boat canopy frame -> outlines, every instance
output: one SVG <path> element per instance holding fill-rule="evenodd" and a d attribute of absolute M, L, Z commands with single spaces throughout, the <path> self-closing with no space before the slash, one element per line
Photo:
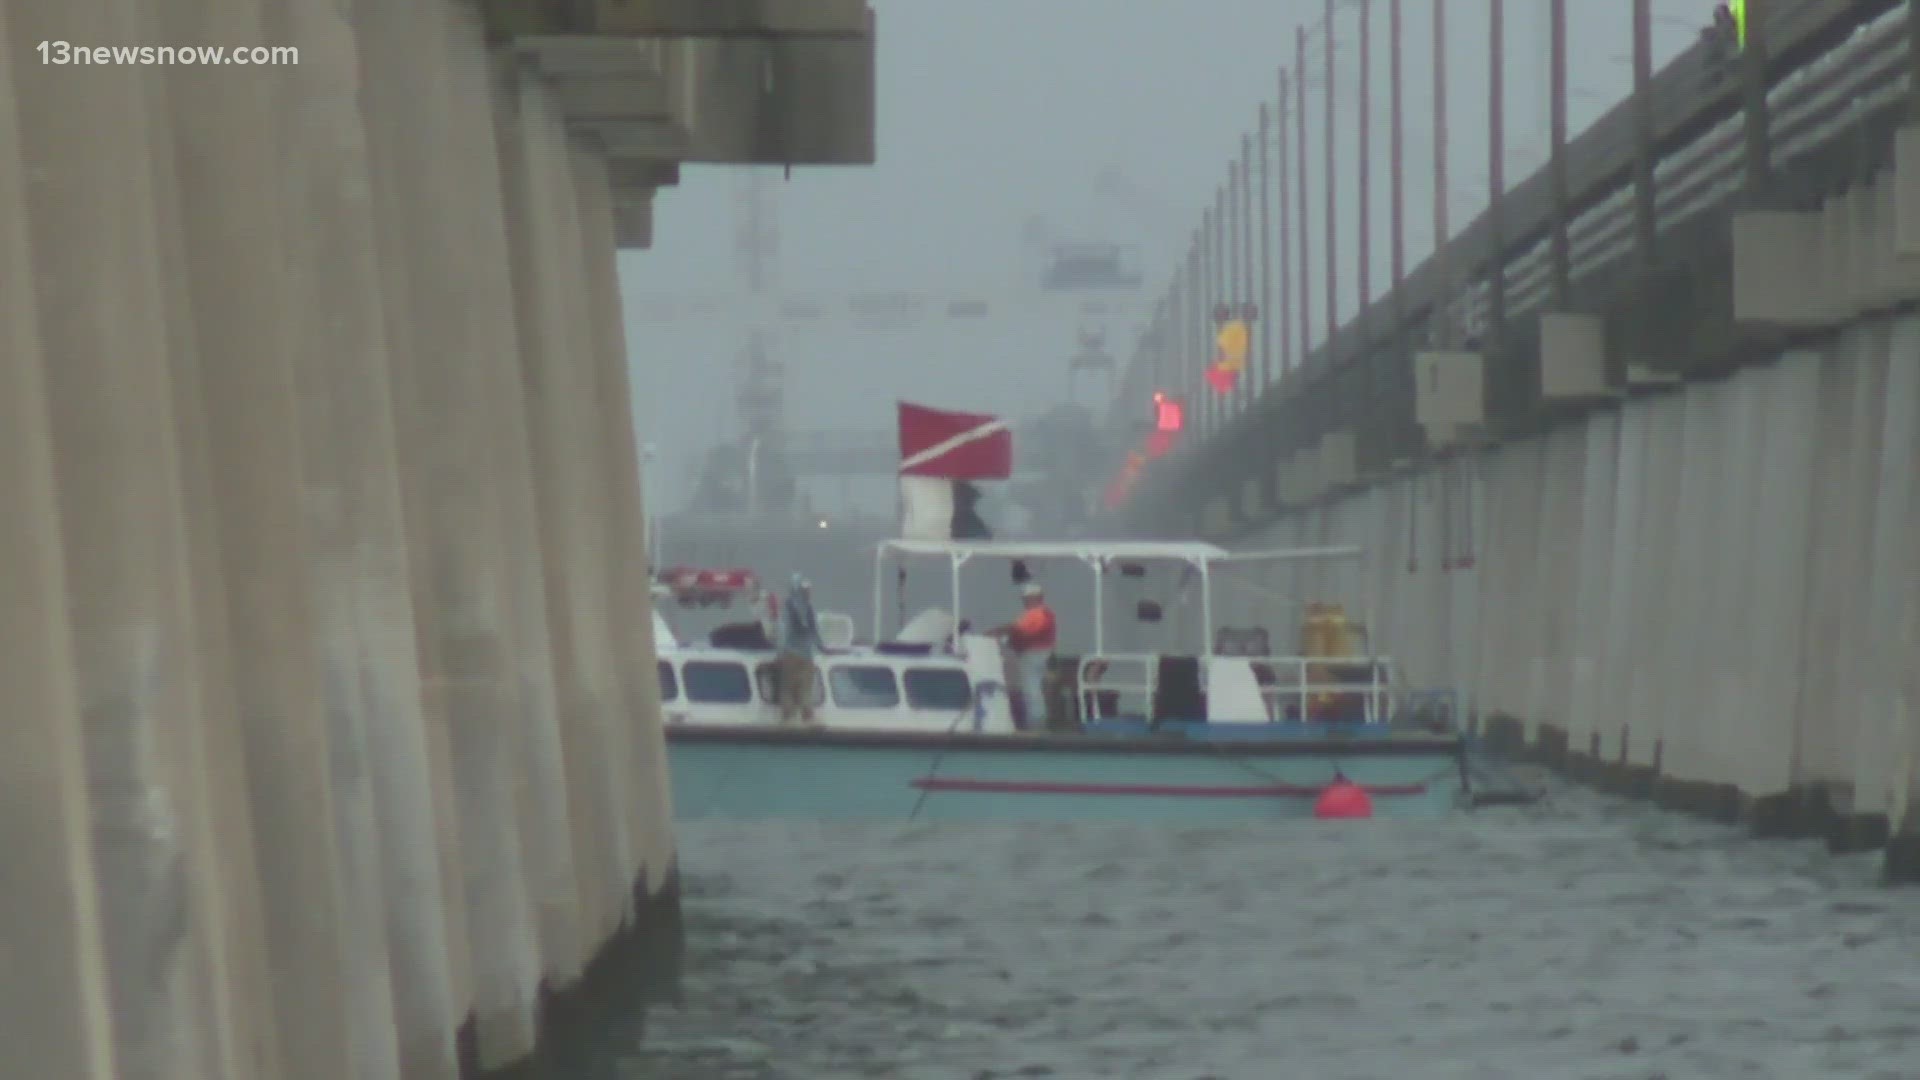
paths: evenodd
<path fill-rule="evenodd" d="M 1104 654 L 1104 573 L 1112 564 L 1158 562 L 1187 566 L 1200 576 L 1202 613 L 1202 656 L 1213 655 L 1211 571 L 1216 566 L 1364 557 L 1364 548 L 1353 544 L 1257 550 L 1236 552 L 1202 541 L 961 541 L 895 538 L 882 541 L 875 548 L 873 641 L 883 641 L 885 571 L 890 558 L 935 557 L 948 559 L 953 619 L 957 628 L 961 619 L 960 568 L 978 558 L 1031 561 L 1078 561 L 1090 568 L 1094 583 L 1094 651 Z"/>

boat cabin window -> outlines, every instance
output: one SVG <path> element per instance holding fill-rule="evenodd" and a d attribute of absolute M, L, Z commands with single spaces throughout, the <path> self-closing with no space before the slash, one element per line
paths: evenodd
<path fill-rule="evenodd" d="M 658 680 L 661 702 L 667 702 L 677 700 L 679 691 L 677 675 L 671 663 L 665 660 L 657 661 L 658 672 Z"/>
<path fill-rule="evenodd" d="M 775 703 L 778 699 L 778 689 L 777 682 L 778 668 L 776 664 L 771 662 L 758 665 L 755 670 L 755 680 L 758 687 L 761 700 L 766 703 Z M 824 705 L 826 693 L 824 684 L 817 666 L 815 666 L 810 705 L 817 707 Z"/>
<path fill-rule="evenodd" d="M 833 667 L 829 681 L 834 704 L 842 708 L 886 709 L 898 707 L 900 700 L 899 690 L 892 669 L 876 665 L 842 665 Z"/>
<path fill-rule="evenodd" d="M 692 702 L 718 704 L 745 704 L 753 701 L 753 688 L 745 666 L 736 662 L 708 661 L 686 661 L 681 672 L 686 698 Z"/>
<path fill-rule="evenodd" d="M 969 708 L 973 702 L 971 682 L 965 671 L 952 668 L 908 668 L 902 673 L 901 680 L 909 707 L 914 709 L 955 712 Z"/>

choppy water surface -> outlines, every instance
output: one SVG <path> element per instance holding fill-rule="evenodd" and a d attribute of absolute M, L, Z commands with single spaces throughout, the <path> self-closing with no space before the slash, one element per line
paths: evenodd
<path fill-rule="evenodd" d="M 1760 844 L 1724 828 L 1558 788 L 1547 806 L 1419 822 L 1328 823 L 1196 831 L 1125 827 L 682 824 L 688 934 L 684 1003 L 652 1011 L 641 1046 L 608 1055 L 605 1074 L 629 1080 L 1094 1077 L 1356 1080 L 1447 1077 L 1920 1078 L 1920 894 L 1879 888 L 1875 856 L 1835 861 L 1813 845 Z"/>

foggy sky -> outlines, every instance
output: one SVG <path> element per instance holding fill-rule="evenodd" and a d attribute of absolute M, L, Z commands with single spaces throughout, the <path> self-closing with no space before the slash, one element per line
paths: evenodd
<path fill-rule="evenodd" d="M 1144 323 L 1264 102 L 1276 99 L 1279 67 L 1292 65 L 1296 23 L 1319 24 L 1324 4 L 1310 0 L 873 0 L 878 18 L 878 165 L 794 169 L 791 181 L 768 169 L 779 238 L 774 289 L 831 303 L 849 293 L 893 291 L 994 301 L 994 316 L 977 324 L 948 324 L 942 314 L 907 332 L 859 332 L 839 324 L 774 335 L 788 371 L 788 428 L 891 430 L 895 399 L 1021 416 L 1063 399 L 1080 316 L 1074 300 L 1039 296 L 1030 289 L 1042 258 L 1027 237 L 1036 221 L 1052 239 L 1121 243 L 1146 277 L 1140 292 L 1110 297 L 1103 320 L 1111 350 L 1124 364 Z M 647 479 L 650 510 L 672 512 L 686 499 L 689 474 L 718 435 L 739 433 L 732 402 L 735 365 L 750 320 L 735 248 L 742 168 L 683 167 L 681 185 L 658 193 L 654 248 L 620 257 L 639 439 L 658 448 Z M 1488 0 L 1449 0 L 1447 11 L 1451 226 L 1457 231 L 1485 206 Z M 1544 160 L 1547 140 L 1548 4 L 1543 0 L 1506 2 L 1506 182 L 1513 187 Z M 1622 0 L 1569 4 L 1570 124 L 1576 133 L 1630 88 L 1630 5 Z M 1406 173 L 1409 270 L 1428 252 L 1432 229 L 1431 4 L 1405 0 Z M 1337 14 L 1339 286 L 1343 319 L 1356 308 L 1357 10 L 1348 0 Z M 1372 0 L 1373 291 L 1383 292 L 1388 280 L 1387 0 Z M 1710 19 L 1712 0 L 1654 0 L 1656 66 L 1690 44 Z M 1323 100 L 1309 89 L 1313 267 L 1324 269 Z M 720 302 L 715 314 L 659 318 L 660 294 Z M 1324 45 L 1309 39 L 1308 80 L 1323 83 Z M 1313 280 L 1317 340 L 1327 283 Z M 1105 402 L 1101 386 L 1083 380 L 1079 400 Z M 890 480 L 863 489 L 890 500 Z"/>

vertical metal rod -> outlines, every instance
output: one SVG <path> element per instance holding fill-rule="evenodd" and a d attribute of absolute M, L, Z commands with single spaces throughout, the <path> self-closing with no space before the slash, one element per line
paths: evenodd
<path fill-rule="evenodd" d="M 1745 121 L 1746 195 L 1750 204 L 1761 204 L 1768 198 L 1772 184 L 1771 139 L 1768 99 L 1769 29 L 1772 5 L 1765 0 L 1746 0 L 1746 44 L 1741 63 L 1745 95 Z"/>
<path fill-rule="evenodd" d="M 1280 334 L 1280 373 L 1283 377 L 1293 366 L 1294 346 L 1293 329 L 1292 252 L 1290 226 L 1292 213 L 1290 197 L 1291 189 L 1290 161 L 1289 94 L 1292 88 L 1287 70 L 1283 68 L 1279 74 L 1276 170 L 1278 174 L 1279 231 L 1277 240 L 1280 257 L 1278 300 L 1276 305 Z"/>
<path fill-rule="evenodd" d="M 1358 195 L 1357 246 L 1357 312 L 1364 315 L 1372 299 L 1370 278 L 1372 177 L 1371 172 L 1371 0 L 1358 0 L 1359 11 L 1358 138 L 1357 163 Z"/>
<path fill-rule="evenodd" d="M 1907 20 L 1908 42 L 1909 115 L 1920 120 L 1920 4 L 1910 2 L 1907 6 Z"/>
<path fill-rule="evenodd" d="M 1338 327 L 1337 192 L 1335 49 L 1335 0 L 1325 0 L 1325 47 L 1324 51 L 1325 93 L 1323 129 L 1325 170 L 1326 256 L 1326 358 L 1330 363 L 1333 359 Z"/>
<path fill-rule="evenodd" d="M 1189 250 L 1186 279 L 1187 283 L 1184 309 L 1181 314 L 1180 350 L 1184 368 L 1182 389 L 1188 419 L 1196 428 L 1201 425 L 1205 388 L 1200 374 L 1204 369 L 1204 359 L 1197 364 L 1194 359 L 1204 340 L 1200 315 L 1204 301 L 1201 265 L 1202 230 L 1194 238 Z"/>
<path fill-rule="evenodd" d="M 1171 393 L 1175 388 L 1168 376 L 1169 347 L 1173 340 L 1169 330 L 1170 313 L 1178 306 L 1179 274 L 1177 264 L 1176 271 L 1167 293 L 1157 308 L 1150 330 L 1152 354 L 1150 389 Z"/>
<path fill-rule="evenodd" d="M 1271 330 L 1276 324 L 1277 312 L 1273 303 L 1272 229 L 1272 186 L 1273 182 L 1272 149 L 1273 117 L 1270 105 L 1264 102 L 1260 105 L 1258 145 L 1257 149 L 1259 200 L 1257 228 L 1259 237 L 1260 275 L 1258 294 L 1258 337 L 1260 344 L 1258 390 L 1264 392 L 1273 380 L 1274 335 Z"/>
<path fill-rule="evenodd" d="M 1402 44 L 1403 40 L 1402 0 L 1390 0 L 1389 13 L 1390 127 L 1390 188 L 1391 274 L 1396 326 L 1405 325 L 1405 304 L 1402 290 L 1405 272 L 1404 137 Z"/>
<path fill-rule="evenodd" d="M 1566 156 L 1568 71 L 1566 47 L 1566 0 L 1550 0 L 1550 134 L 1551 144 L 1549 170 L 1552 221 L 1551 244 L 1551 293 L 1554 309 L 1566 311 L 1571 303 L 1571 275 L 1569 225 L 1570 206 Z"/>
<path fill-rule="evenodd" d="M 1488 351 L 1496 351 L 1504 328 L 1506 308 L 1504 200 L 1504 0 L 1489 0 L 1489 204 L 1487 213 L 1490 264 L 1488 268 L 1489 302 Z"/>
<path fill-rule="evenodd" d="M 1295 363 L 1303 367 L 1311 356 L 1311 326 L 1313 315 L 1311 303 L 1310 231 L 1308 171 L 1309 167 L 1305 49 L 1305 28 L 1296 26 L 1296 59 L 1297 173 L 1298 183 L 1296 224 L 1298 233 L 1299 315 L 1299 352 Z"/>
<path fill-rule="evenodd" d="M 1213 350 L 1210 312 L 1217 299 L 1217 267 L 1215 249 L 1215 209 L 1209 205 L 1202 218 L 1200 307 L 1201 321 L 1194 343 L 1199 362 L 1197 368 L 1201 376 L 1199 384 L 1197 418 L 1203 434 L 1211 431 L 1213 414 L 1213 396 L 1204 375 L 1211 363 Z"/>
<path fill-rule="evenodd" d="M 1216 262 L 1214 299 L 1215 313 L 1207 336 L 1209 357 L 1214 358 L 1217 351 L 1215 343 L 1219 326 L 1218 309 L 1228 301 L 1228 221 L 1229 186 L 1223 183 L 1216 191 L 1214 222 L 1215 235 L 1214 254 Z M 1214 394 L 1211 399 L 1214 404 L 1213 418 L 1215 432 L 1224 427 L 1226 399 L 1224 395 Z"/>
<path fill-rule="evenodd" d="M 1246 173 L 1241 160 L 1230 160 L 1226 198 L 1227 248 L 1229 263 L 1227 274 L 1228 286 L 1223 297 L 1231 320 L 1242 318 L 1241 307 L 1248 282 L 1243 272 L 1243 253 L 1250 239 L 1246 234 L 1246 219 L 1243 213 L 1243 195 L 1246 185 Z M 1242 379 L 1236 378 L 1230 391 L 1221 398 L 1228 413 L 1235 411 L 1240 404 Z"/>
<path fill-rule="evenodd" d="M 1636 257 L 1644 278 L 1654 265 L 1657 240 L 1657 195 L 1655 184 L 1654 120 L 1652 94 L 1651 0 L 1633 0 L 1632 58 L 1633 62 L 1633 111 L 1635 123 L 1634 188 Z"/>
<path fill-rule="evenodd" d="M 1254 300 L 1256 289 L 1254 250 L 1255 222 L 1252 193 L 1254 178 L 1252 136 L 1243 133 L 1239 196 L 1239 217 L 1243 234 L 1241 278 L 1243 285 L 1239 299 L 1242 309 L 1236 315 L 1247 320 L 1249 335 L 1257 333 L 1258 313 L 1250 310 L 1256 307 Z M 1243 410 L 1253 399 L 1254 377 L 1250 370 L 1243 370 L 1236 384 L 1236 400 Z M 1254 358 L 1248 355 L 1245 362 L 1251 365 Z M 1248 318 L 1250 312 L 1257 317 Z"/>
<path fill-rule="evenodd" d="M 1434 196 L 1433 221 L 1433 256 L 1440 285 L 1441 307 L 1432 318 L 1432 344 L 1438 348 L 1450 348 L 1454 342 L 1454 293 L 1451 265 L 1449 214 L 1450 207 L 1446 59 L 1447 55 L 1445 21 L 1446 0 L 1432 0 L 1432 24 Z"/>

